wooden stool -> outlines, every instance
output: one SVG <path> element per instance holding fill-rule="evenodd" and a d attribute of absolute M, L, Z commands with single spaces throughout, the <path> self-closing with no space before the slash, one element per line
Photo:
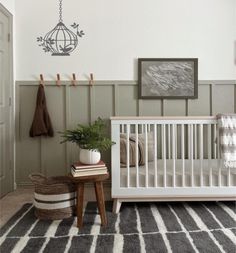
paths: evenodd
<path fill-rule="evenodd" d="M 77 191 L 77 226 L 78 228 L 82 228 L 83 222 L 83 216 L 82 218 L 83 211 L 84 191 L 84 184 L 89 182 L 93 182 L 94 184 L 97 202 L 100 215 L 101 219 L 101 224 L 104 226 L 108 225 L 107 224 L 107 220 L 106 216 L 105 205 L 103 187 L 103 181 L 109 178 L 109 173 L 102 175 L 85 176 L 81 177 L 74 177 L 70 174 L 69 176 L 72 182 L 76 185 Z"/>

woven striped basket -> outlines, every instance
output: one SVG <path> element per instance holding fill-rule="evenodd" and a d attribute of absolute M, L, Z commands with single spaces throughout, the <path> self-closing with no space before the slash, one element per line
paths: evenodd
<path fill-rule="evenodd" d="M 73 216 L 75 213 L 75 207 L 76 195 L 75 186 L 71 182 L 69 178 L 65 176 L 51 177 L 48 178 L 41 174 L 37 173 L 38 174 L 32 174 L 29 176 L 30 180 L 34 183 L 35 187 L 34 198 L 35 214 L 37 218 L 42 219 L 49 219 L 54 220 L 67 218 Z"/>

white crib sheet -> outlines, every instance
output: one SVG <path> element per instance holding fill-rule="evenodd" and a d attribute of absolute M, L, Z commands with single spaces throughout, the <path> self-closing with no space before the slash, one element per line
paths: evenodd
<path fill-rule="evenodd" d="M 219 186 L 219 172 L 217 168 L 218 159 L 212 159 L 210 165 L 208 159 L 204 159 L 202 163 L 203 171 L 203 186 Z M 185 170 L 185 176 L 184 185 L 187 187 L 196 186 L 196 187 L 200 186 L 200 174 L 201 162 L 198 158 L 193 161 L 193 186 L 192 183 L 192 179 L 191 160 L 184 160 Z M 231 169 L 229 172 L 226 168 L 221 168 L 220 174 L 221 182 L 221 186 L 228 186 L 228 175 L 230 178 L 229 182 L 231 186 L 236 186 L 236 169 Z M 182 160 L 178 159 L 175 162 L 175 183 L 176 187 L 183 187 L 182 164 Z M 173 159 L 166 159 L 166 187 L 173 187 Z M 164 187 L 164 171 L 163 160 L 158 159 L 157 162 L 157 187 Z M 155 178 L 154 161 L 147 163 L 148 173 L 148 187 L 155 187 Z M 138 170 L 139 176 L 139 187 L 145 187 L 146 171 L 146 165 L 142 166 L 139 166 Z M 130 187 L 137 187 L 136 182 L 136 167 L 130 167 Z M 121 187 L 127 187 L 127 174 L 128 170 L 124 167 L 120 168 L 121 174 Z M 211 169 L 212 167 L 212 173 L 210 173 Z"/>

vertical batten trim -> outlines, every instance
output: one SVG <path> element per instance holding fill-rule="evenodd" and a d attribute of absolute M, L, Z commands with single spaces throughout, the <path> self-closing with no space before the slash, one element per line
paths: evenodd
<path fill-rule="evenodd" d="M 161 99 L 161 116 L 164 116 L 165 115 L 164 110 L 164 104 L 165 100 L 163 99 Z"/>
<path fill-rule="evenodd" d="M 119 115 L 119 86 L 116 84 L 113 85 L 113 89 L 114 105 L 114 115 L 117 116 Z"/>
<path fill-rule="evenodd" d="M 39 140 L 39 154 L 40 162 L 40 166 L 39 170 L 40 168 L 40 173 L 45 174 L 45 172 L 46 172 L 44 168 L 46 166 L 42 166 L 44 165 L 43 162 L 43 147 L 42 142 L 42 138 L 40 135 Z"/>
<path fill-rule="evenodd" d="M 210 109 L 210 116 L 214 115 L 213 114 L 213 84 L 209 84 L 209 90 L 210 90 L 209 94 L 210 98 L 209 96 L 209 101 L 210 105 L 209 103 Z"/>
<path fill-rule="evenodd" d="M 90 85 L 89 87 L 88 85 L 89 91 L 89 98 L 90 114 L 90 124 L 94 119 L 94 117 L 95 103 L 94 99 L 95 95 L 94 97 L 95 90 L 94 92 L 94 87 Z"/>
<path fill-rule="evenodd" d="M 185 115 L 188 116 L 189 114 L 189 100 L 187 99 L 185 99 L 185 108 L 186 106 L 185 111 Z"/>
<path fill-rule="evenodd" d="M 66 85 L 64 89 L 64 97 L 65 101 L 64 105 L 65 119 L 65 129 L 68 129 L 71 123 L 71 118 L 70 101 L 70 86 Z M 70 144 L 67 141 L 65 144 L 65 161 L 66 159 L 65 173 L 68 173 L 68 169 L 70 165 L 71 161 L 71 157 L 70 156 L 72 152 Z"/>
<path fill-rule="evenodd" d="M 16 141 L 20 141 L 20 110 L 21 112 L 20 107 L 20 86 L 18 85 L 16 85 L 16 96 L 15 101 L 16 99 L 15 106 L 15 112 L 17 116 L 18 114 L 18 117 L 16 117 L 16 130 L 19 130 L 17 131 L 16 132 Z"/>
<path fill-rule="evenodd" d="M 141 99 L 137 99 L 137 107 L 136 112 L 137 116 L 142 116 L 142 100 Z"/>
<path fill-rule="evenodd" d="M 17 179 L 19 179 L 20 172 L 21 170 L 17 162 L 19 159 L 19 153 L 17 156 L 17 152 L 20 146 L 21 139 L 20 128 L 20 85 L 16 85 L 16 95 L 15 112 L 17 116 L 15 118 L 16 122 L 15 124 L 16 130 L 15 128 L 16 142 L 16 154 L 15 161 L 16 159 L 15 165 L 15 169 L 14 174 L 15 172 L 15 182 L 13 183 L 17 183 Z"/>
<path fill-rule="evenodd" d="M 215 84 L 212 84 L 211 82 L 210 87 L 210 100 L 209 98 L 210 104 L 210 115 L 211 117 L 214 113 L 213 102 L 214 96 L 214 92 Z"/>

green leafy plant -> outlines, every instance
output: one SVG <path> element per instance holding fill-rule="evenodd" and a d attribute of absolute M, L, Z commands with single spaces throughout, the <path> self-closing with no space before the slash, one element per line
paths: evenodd
<path fill-rule="evenodd" d="M 112 142 L 110 138 L 106 137 L 105 133 L 106 125 L 104 121 L 99 117 L 93 124 L 85 125 L 78 124 L 77 128 L 76 128 L 72 130 L 66 130 L 63 132 L 59 132 L 63 135 L 60 136 L 64 139 L 61 143 L 68 142 L 76 143 L 81 148 L 90 150 L 94 150 L 103 151 L 107 150 L 114 144 L 116 143 Z"/>

